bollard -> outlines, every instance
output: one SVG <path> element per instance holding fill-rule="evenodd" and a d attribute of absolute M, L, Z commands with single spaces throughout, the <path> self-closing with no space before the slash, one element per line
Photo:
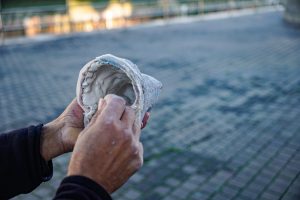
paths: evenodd
<path fill-rule="evenodd" d="M 288 22 L 293 24 L 300 25 L 300 0 L 286 0 L 285 3 L 284 7 L 285 7 L 284 19 Z"/>

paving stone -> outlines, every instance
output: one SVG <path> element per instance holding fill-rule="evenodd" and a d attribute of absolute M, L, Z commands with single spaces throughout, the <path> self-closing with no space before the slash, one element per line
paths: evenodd
<path fill-rule="evenodd" d="M 129 189 L 131 190 L 126 191 L 125 196 L 124 194 L 125 198 L 134 200 L 135 199 L 139 199 L 141 195 L 142 194 L 138 191 L 133 189 Z"/>
<path fill-rule="evenodd" d="M 188 191 L 192 191 L 197 189 L 198 187 L 199 189 L 199 184 L 197 184 L 188 180 L 189 181 L 184 182 L 181 186 L 183 188 Z"/>
<path fill-rule="evenodd" d="M 133 182 L 138 183 L 142 181 L 144 177 L 143 176 L 141 173 L 137 173 L 135 174 L 129 179 Z"/>
<path fill-rule="evenodd" d="M 257 199 L 257 198 L 259 194 L 258 192 L 251 190 L 247 187 L 240 193 L 241 194 L 237 197 L 239 198 L 241 197 L 243 199 L 253 199 L 251 200 Z"/>
<path fill-rule="evenodd" d="M 300 178 L 298 177 L 288 188 L 287 193 L 291 195 L 298 196 L 300 196 L 299 187 L 300 189 L 300 185 L 299 181 L 300 183 Z"/>
<path fill-rule="evenodd" d="M 241 189 L 242 188 L 246 185 L 246 182 L 242 181 L 243 182 L 239 181 L 238 181 L 235 179 L 231 179 L 228 181 L 228 185 L 231 187 L 237 188 Z"/>
<path fill-rule="evenodd" d="M 270 200 L 276 200 L 280 198 L 278 195 L 272 193 L 266 192 L 265 192 L 261 195 L 261 199 Z"/>
<path fill-rule="evenodd" d="M 266 186 L 267 185 L 256 184 L 255 182 L 251 182 L 245 189 L 246 190 L 253 193 L 259 194 L 263 191 Z"/>
<path fill-rule="evenodd" d="M 162 199 L 163 197 L 158 194 L 154 193 L 149 193 L 151 194 L 145 194 L 143 198 L 143 199 L 148 200 L 152 200 L 157 198 L 158 199 Z"/>
<path fill-rule="evenodd" d="M 171 193 L 171 195 L 179 199 L 186 199 L 189 195 L 190 193 L 191 192 L 183 188 L 179 187 Z"/>
<path fill-rule="evenodd" d="M 223 193 L 219 193 L 215 195 L 210 199 L 215 200 L 227 200 L 229 199 L 221 194 Z"/>
<path fill-rule="evenodd" d="M 229 172 L 224 170 L 221 170 L 217 172 L 210 180 L 210 182 L 222 185 L 223 183 L 229 179 L 232 175 L 233 174 Z"/>
<path fill-rule="evenodd" d="M 196 199 L 203 199 L 204 200 L 208 198 L 209 196 L 209 194 L 197 191 L 197 192 L 192 193 L 191 198 Z"/>
<path fill-rule="evenodd" d="M 206 177 L 202 175 L 192 175 L 188 180 L 188 182 L 194 183 L 195 185 L 199 185 L 205 181 Z"/>
<path fill-rule="evenodd" d="M 259 187 L 263 187 L 262 188 L 266 186 L 271 180 L 271 177 L 267 176 L 264 176 L 259 173 L 251 183 L 251 184 L 255 185 Z"/>
<path fill-rule="evenodd" d="M 173 196 L 172 196 L 167 196 L 162 199 L 164 200 L 173 200 L 177 198 Z"/>
<path fill-rule="evenodd" d="M 180 183 L 180 181 L 176 179 L 172 178 L 168 178 L 165 182 L 167 185 L 175 187 L 179 185 Z"/>
<path fill-rule="evenodd" d="M 299 192 L 298 194 L 287 194 L 281 199 L 284 200 L 299 200 L 300 198 Z"/>
<path fill-rule="evenodd" d="M 233 199 L 233 197 L 237 195 L 239 191 L 239 188 L 231 187 L 227 185 L 223 187 L 222 188 L 222 189 L 220 193 L 220 194 L 228 199 Z"/>
<path fill-rule="evenodd" d="M 244 200 L 253 200 L 256 198 L 253 196 L 250 195 L 252 194 L 241 194 L 237 196 L 237 199 Z"/>
<path fill-rule="evenodd" d="M 273 192 L 276 193 L 281 194 L 279 195 L 283 194 L 283 192 L 287 189 L 288 189 L 290 182 L 283 179 L 275 178 L 277 179 L 273 182 L 271 184 L 268 189 Z"/>
<path fill-rule="evenodd" d="M 167 193 L 169 193 L 170 189 L 171 188 L 163 186 L 159 186 L 155 188 L 154 191 L 154 192 L 159 194 L 163 196 L 166 196 Z"/>
<path fill-rule="evenodd" d="M 200 189 L 200 191 L 203 191 L 205 193 L 211 194 L 217 191 L 221 186 L 222 185 L 218 185 L 212 184 L 208 182 L 208 183 L 203 184 Z"/>
<path fill-rule="evenodd" d="M 196 172 L 197 171 L 197 167 L 196 169 L 195 167 L 190 165 L 187 165 L 183 167 L 183 171 L 187 173 L 188 174 L 192 174 Z"/>

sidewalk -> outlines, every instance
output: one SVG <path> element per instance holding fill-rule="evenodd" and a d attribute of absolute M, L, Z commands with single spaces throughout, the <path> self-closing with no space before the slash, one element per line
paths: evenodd
<path fill-rule="evenodd" d="M 53 40 L 0 47 L 0 110 L 0 127 L 1 131 L 22 127 L 30 124 L 45 123 L 56 117 L 75 96 L 75 87 L 79 71 L 86 62 L 99 55 L 109 53 L 128 58 L 138 64 L 142 71 L 155 77 L 163 82 L 164 88 L 158 104 L 154 107 L 149 125 L 143 132 L 142 139 L 144 144 L 145 160 L 143 168 L 123 187 L 112 196 L 117 200 L 248 200 L 252 199 L 267 200 L 300 200 L 300 89 L 300 31 L 285 24 L 281 12 L 270 12 L 231 18 L 147 27 L 135 29 L 122 29 L 69 37 Z M 66 173 L 69 155 L 65 155 L 54 160 L 54 177 L 31 194 L 21 196 L 14 199 L 51 199 L 62 178 Z"/>

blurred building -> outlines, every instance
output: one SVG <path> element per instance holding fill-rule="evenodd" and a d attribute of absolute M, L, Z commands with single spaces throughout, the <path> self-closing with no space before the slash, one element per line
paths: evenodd
<path fill-rule="evenodd" d="M 131 1 L 122 1 L 88 0 L 55 0 L 51 1 L 43 0 L 30 1 L 8 0 L 3 0 L 1 13 L 4 29 L 8 37 L 9 36 L 20 35 L 33 36 L 42 33 L 51 33 L 58 34 L 67 33 L 75 31 L 90 31 L 103 28 L 111 28 L 123 26 L 125 22 L 124 18 L 129 17 L 132 11 Z"/>
<path fill-rule="evenodd" d="M 300 25 L 300 0 L 285 0 L 284 3 L 285 9 L 285 13 L 284 17 L 286 20 L 287 21 L 293 24 L 295 24 Z"/>
<path fill-rule="evenodd" d="M 255 8 L 266 5 L 277 4 L 279 0 L 152 0 L 148 1 L 144 0 L 51 0 L 33 0 L 29 1 L 15 0 L 1 0 L 0 31 L 2 38 L 20 36 L 34 36 L 38 34 L 66 34 L 72 32 L 90 31 L 102 29 L 107 29 L 131 26 L 136 24 L 154 19 L 166 18 L 167 19 L 171 17 L 203 14 L 209 12 L 213 12 L 245 8 Z"/>

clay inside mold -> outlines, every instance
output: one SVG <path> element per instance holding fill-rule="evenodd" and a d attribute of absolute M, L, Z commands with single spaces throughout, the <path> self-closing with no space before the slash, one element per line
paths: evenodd
<path fill-rule="evenodd" d="M 94 109 L 92 108 L 96 106 L 100 98 L 104 98 L 108 94 L 115 94 L 124 98 L 127 105 L 132 105 L 136 99 L 131 80 L 129 78 L 121 69 L 118 69 L 108 65 L 98 67 L 95 71 L 88 70 L 85 75 L 82 85 L 83 90 L 82 95 L 82 100 L 84 105 L 90 105 L 89 111 Z"/>

